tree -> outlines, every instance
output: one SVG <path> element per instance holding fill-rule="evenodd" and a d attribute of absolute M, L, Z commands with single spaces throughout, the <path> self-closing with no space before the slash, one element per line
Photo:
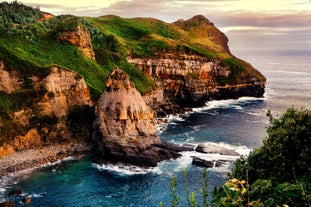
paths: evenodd
<path fill-rule="evenodd" d="M 268 138 L 263 141 L 263 146 L 251 152 L 246 160 L 240 159 L 232 172 L 232 176 L 241 179 L 246 179 L 245 173 L 241 173 L 240 169 L 247 169 L 250 183 L 254 182 L 258 179 L 267 179 L 274 178 L 279 182 L 293 182 L 301 178 L 310 179 L 311 165 L 311 111 L 306 109 L 302 109 L 288 108 L 280 118 L 274 118 L 269 111 L 267 114 L 270 119 L 270 125 L 267 129 Z"/>

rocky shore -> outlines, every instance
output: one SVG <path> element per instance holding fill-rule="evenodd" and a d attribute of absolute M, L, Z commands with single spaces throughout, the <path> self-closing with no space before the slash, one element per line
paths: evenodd
<path fill-rule="evenodd" d="M 71 156 L 77 157 L 81 157 L 90 154 L 91 146 L 85 142 L 81 142 L 77 143 L 71 142 L 72 143 L 59 144 L 51 146 L 46 146 L 36 149 L 31 149 L 18 152 L 0 158 L 0 179 L 5 176 L 13 176 L 23 172 L 31 169 L 35 169 L 43 166 L 46 164 L 53 163 Z"/>

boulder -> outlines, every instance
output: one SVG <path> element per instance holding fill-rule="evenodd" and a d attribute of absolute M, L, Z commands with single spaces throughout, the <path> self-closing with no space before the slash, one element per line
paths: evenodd
<path fill-rule="evenodd" d="M 223 147 L 221 147 L 215 144 L 211 143 L 201 143 L 203 144 L 199 144 L 195 149 L 196 152 L 206 153 L 207 154 L 217 154 L 224 155 L 235 156 L 239 156 L 240 154 L 235 151 L 235 150 Z"/>
<path fill-rule="evenodd" d="M 211 168 L 221 167 L 222 166 L 231 161 L 221 160 L 207 160 L 197 157 L 193 157 L 192 164 L 200 167 Z"/>
<path fill-rule="evenodd" d="M 20 189 L 13 189 L 15 190 L 11 190 L 8 194 L 10 198 L 11 197 L 18 196 L 22 194 L 22 190 Z"/>
<path fill-rule="evenodd" d="M 192 164 L 198 166 L 207 168 L 211 168 L 215 167 L 214 164 L 215 166 L 215 161 L 210 161 L 202 159 L 197 157 L 193 157 Z"/>
<path fill-rule="evenodd" d="M 24 197 L 23 197 L 21 201 L 22 201 L 23 204 L 27 204 L 31 203 L 31 198 L 27 196 L 26 196 Z"/>
<path fill-rule="evenodd" d="M 36 148 L 41 146 L 41 137 L 37 130 L 38 129 L 32 128 L 34 129 L 29 130 L 27 134 L 23 136 L 16 136 L 13 141 L 13 145 L 15 149 L 16 150 L 18 151 L 32 148 Z"/>

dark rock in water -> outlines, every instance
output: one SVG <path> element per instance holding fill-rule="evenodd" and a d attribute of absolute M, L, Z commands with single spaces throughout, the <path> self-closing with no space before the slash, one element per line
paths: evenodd
<path fill-rule="evenodd" d="M 155 144 L 155 146 L 172 151 L 178 152 L 189 151 L 194 151 L 195 145 L 189 144 L 180 145 L 172 143 L 161 141 L 163 142 L 159 144 Z"/>
<path fill-rule="evenodd" d="M 0 203 L 0 207 L 15 207 L 16 206 L 14 201 L 10 200 L 7 200 L 7 201 Z"/>
<path fill-rule="evenodd" d="M 223 160 L 216 160 L 218 161 L 213 160 L 211 161 L 207 160 L 197 157 L 193 157 L 192 164 L 198 166 L 207 168 L 211 168 L 220 167 L 225 165 L 231 161 Z"/>
<path fill-rule="evenodd" d="M 26 196 L 22 198 L 22 202 L 23 204 L 27 204 L 31 203 L 31 198 L 27 196 Z"/>
<path fill-rule="evenodd" d="M 215 161 L 208 161 L 197 157 L 193 157 L 192 164 L 198 166 L 208 168 L 213 168 L 215 163 Z"/>
<path fill-rule="evenodd" d="M 11 190 L 8 195 L 10 196 L 8 197 L 18 196 L 22 194 L 22 190 L 20 189 L 13 189 L 15 190 Z"/>
<path fill-rule="evenodd" d="M 239 156 L 240 154 L 235 151 L 234 150 L 223 147 L 218 146 L 212 143 L 202 143 L 204 144 L 199 144 L 195 149 L 195 151 L 203 153 L 212 154 L 228 155 L 231 156 Z"/>

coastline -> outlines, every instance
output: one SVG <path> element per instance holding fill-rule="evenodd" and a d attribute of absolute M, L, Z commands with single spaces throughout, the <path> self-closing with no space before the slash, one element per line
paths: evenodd
<path fill-rule="evenodd" d="M 17 152 L 11 154 L 0 158 L 0 179 L 6 176 L 14 176 L 18 175 L 23 172 L 29 170 L 34 170 L 43 166 L 50 163 L 54 163 L 60 160 L 63 160 L 69 157 L 73 156 L 79 158 L 90 154 L 91 146 L 85 142 L 72 142 L 68 143 L 54 145 L 44 146 L 40 148 L 36 149 L 30 149 Z"/>

